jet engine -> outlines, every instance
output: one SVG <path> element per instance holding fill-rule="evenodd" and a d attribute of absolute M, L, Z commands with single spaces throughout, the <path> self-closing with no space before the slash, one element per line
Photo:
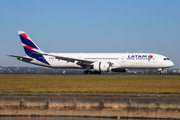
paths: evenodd
<path fill-rule="evenodd" d="M 94 71 L 104 72 L 108 72 L 111 71 L 111 63 L 109 62 L 104 61 L 100 62 L 95 62 L 93 67 L 94 69 Z"/>

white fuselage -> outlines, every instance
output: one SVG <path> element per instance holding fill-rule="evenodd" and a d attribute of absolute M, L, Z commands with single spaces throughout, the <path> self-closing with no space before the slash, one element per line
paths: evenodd
<path fill-rule="evenodd" d="M 173 66 L 174 65 L 173 62 L 166 57 L 162 55 L 150 53 L 53 53 L 53 55 L 68 57 L 87 60 L 92 60 L 95 62 L 100 62 L 105 61 L 113 63 L 112 68 L 116 68 L 133 69 L 143 69 L 168 68 Z M 44 57 L 48 62 L 51 65 L 47 67 L 58 68 L 83 68 L 77 64 L 76 65 L 77 61 L 73 62 L 68 62 L 63 60 L 55 59 L 55 57 L 51 56 L 44 56 Z M 33 62 L 32 60 L 32 64 L 37 64 L 45 66 L 48 66 L 46 65 L 40 64 L 39 61 L 34 60 Z M 148 57 L 148 55 L 152 55 L 153 56 L 152 58 Z"/>

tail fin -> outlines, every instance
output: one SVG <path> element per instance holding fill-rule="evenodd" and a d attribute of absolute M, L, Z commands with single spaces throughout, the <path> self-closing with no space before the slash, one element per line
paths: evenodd
<path fill-rule="evenodd" d="M 30 57 L 37 59 L 39 61 L 49 64 L 44 58 L 42 55 L 36 53 L 44 53 L 44 52 L 40 50 L 40 49 L 30 38 L 26 33 L 22 31 L 18 31 L 18 33 L 20 37 L 21 41 L 23 45 L 23 47 L 25 51 L 26 55 L 28 55 Z"/>
<path fill-rule="evenodd" d="M 28 50 L 32 50 L 38 52 L 42 52 L 38 46 L 34 43 L 26 33 L 22 31 L 18 31 L 18 33 L 20 37 L 22 43 L 25 51 L 28 56 L 29 56 L 30 51 Z"/>

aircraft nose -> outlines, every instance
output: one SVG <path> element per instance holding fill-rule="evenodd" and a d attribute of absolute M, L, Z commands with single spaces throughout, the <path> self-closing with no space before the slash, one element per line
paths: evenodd
<path fill-rule="evenodd" d="M 171 60 L 170 62 L 170 67 L 173 67 L 174 65 L 174 64 Z"/>

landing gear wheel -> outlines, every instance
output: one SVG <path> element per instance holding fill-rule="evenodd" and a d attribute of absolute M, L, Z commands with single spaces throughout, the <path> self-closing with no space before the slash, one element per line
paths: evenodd
<path fill-rule="evenodd" d="M 93 71 L 84 71 L 84 74 L 101 74 L 101 72 Z"/>
<path fill-rule="evenodd" d="M 88 71 L 84 71 L 84 74 L 88 74 Z"/>
<path fill-rule="evenodd" d="M 88 71 L 88 74 L 92 74 L 92 71 Z"/>
<path fill-rule="evenodd" d="M 92 71 L 84 71 L 84 74 L 92 74 Z"/>
<path fill-rule="evenodd" d="M 101 74 L 101 72 L 93 71 L 93 74 Z"/>
<path fill-rule="evenodd" d="M 161 75 L 161 71 L 158 71 L 158 75 Z"/>

